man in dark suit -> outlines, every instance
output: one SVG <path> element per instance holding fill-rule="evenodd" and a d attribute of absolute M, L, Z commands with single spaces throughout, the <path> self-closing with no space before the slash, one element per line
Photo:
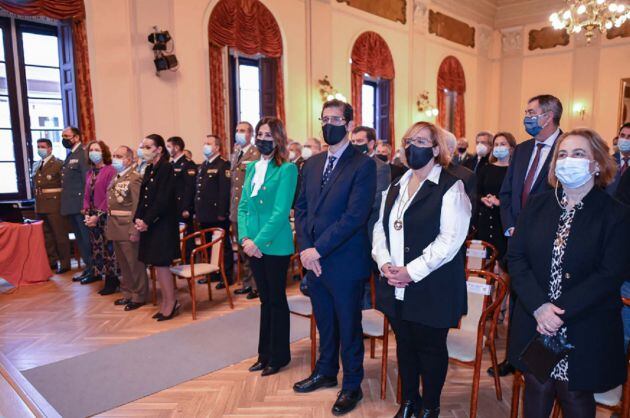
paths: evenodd
<path fill-rule="evenodd" d="M 173 171 L 175 191 L 175 196 L 177 205 L 178 221 L 186 224 L 186 234 L 194 233 L 193 228 L 194 201 L 195 189 L 196 165 L 184 155 L 185 143 L 181 137 L 174 136 L 168 139 L 166 146 L 171 158 L 171 163 L 173 167 Z M 187 262 L 194 245 L 190 239 L 189 242 L 186 257 Z"/>
<path fill-rule="evenodd" d="M 524 126 L 526 131 L 532 138 L 517 145 L 513 152 L 511 161 L 504 179 L 499 196 L 500 200 L 501 218 L 505 235 L 509 237 L 513 235 L 519 214 L 530 196 L 549 190 L 548 175 L 549 167 L 556 141 L 562 132 L 559 127 L 563 109 L 560 100 L 551 95 L 538 95 L 529 100 L 525 111 Z M 504 376 L 514 371 L 514 367 L 505 361 L 498 365 L 500 375 Z M 519 296 L 512 294 L 512 302 Z M 495 371 L 491 368 L 487 371 L 491 374 Z M 515 303 L 509 303 L 512 308 Z"/>
<path fill-rule="evenodd" d="M 463 137 L 457 140 L 457 152 L 454 153 L 452 161 L 454 165 L 462 165 L 467 161 L 473 158 L 473 155 L 467 152 L 468 146 L 468 140 Z"/>
<path fill-rule="evenodd" d="M 342 415 L 354 409 L 362 397 L 360 384 L 363 378 L 363 356 L 364 352 L 361 322 L 361 303 L 364 281 L 369 277 L 371 269 L 370 246 L 367 230 L 367 224 L 376 190 L 376 165 L 374 160 L 358 152 L 349 143 L 349 133 L 353 128 L 353 110 L 350 105 L 338 100 L 331 100 L 324 104 L 321 116 L 324 138 L 329 147 L 328 151 L 312 157 L 304 164 L 301 192 L 295 207 L 296 229 L 302 264 L 307 270 L 309 291 L 320 336 L 320 355 L 314 372 L 306 379 L 296 383 L 293 390 L 300 393 L 311 392 L 320 388 L 336 386 L 340 351 L 344 372 L 342 389 L 332 409 L 333 415 Z"/>
<path fill-rule="evenodd" d="M 630 163 L 630 122 L 626 122 L 620 127 L 617 138 L 618 151 L 617 151 L 612 155 L 616 162 L 618 170 L 612 183 L 606 189 L 609 194 L 616 197 L 616 192 L 620 184 L 621 177 L 626 171 Z"/>
<path fill-rule="evenodd" d="M 394 162 L 391 158 L 392 154 L 392 149 L 391 145 L 387 143 L 379 140 L 374 157 L 388 164 L 390 169 L 390 177 L 391 181 L 395 180 L 399 178 L 407 171 L 407 167 L 398 162 Z"/>
<path fill-rule="evenodd" d="M 483 166 L 488 164 L 489 160 L 489 155 L 491 151 L 492 147 L 493 134 L 486 131 L 482 131 L 477 134 L 476 139 L 476 155 L 468 159 L 461 164 L 470 170 L 476 173 Z"/>
<path fill-rule="evenodd" d="M 446 169 L 456 177 L 462 180 L 464 184 L 465 190 L 470 200 L 472 207 L 472 212 L 473 216 L 475 213 L 477 198 L 477 178 L 476 173 L 465 167 L 451 161 Z M 448 148 L 451 154 L 455 153 L 457 145 L 456 137 L 450 132 L 442 128 L 442 133 L 445 137 Z M 473 226 L 471 220 L 471 227 Z"/>

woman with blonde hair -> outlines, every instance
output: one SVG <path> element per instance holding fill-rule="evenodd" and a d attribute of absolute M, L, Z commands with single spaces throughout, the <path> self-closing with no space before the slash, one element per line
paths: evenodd
<path fill-rule="evenodd" d="M 384 193 L 379 218 L 374 228 L 372 255 L 382 273 L 376 285 L 376 307 L 388 317 L 396 336 L 399 367 L 402 384 L 402 403 L 396 417 L 410 417 L 437 418 L 440 410 L 440 397 L 448 369 L 448 354 L 446 341 L 449 329 L 458 326 L 461 317 L 467 310 L 466 281 L 462 249 L 467 233 L 471 216 L 471 205 L 462 181 L 446 170 L 450 160 L 450 154 L 444 138 L 434 124 L 419 121 L 409 128 L 403 139 L 402 160 L 410 169 Z M 419 395 L 419 380 L 422 379 L 422 396 Z"/>

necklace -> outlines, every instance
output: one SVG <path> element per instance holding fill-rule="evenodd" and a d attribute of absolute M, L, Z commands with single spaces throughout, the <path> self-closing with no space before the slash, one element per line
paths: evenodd
<path fill-rule="evenodd" d="M 405 209 L 410 200 L 407 193 L 409 181 L 405 186 L 405 187 L 401 196 L 401 200 L 397 209 L 396 218 L 393 225 L 395 230 L 400 231 L 403 227 L 403 223 L 402 218 Z M 407 198 L 403 202 L 403 197 Z"/>

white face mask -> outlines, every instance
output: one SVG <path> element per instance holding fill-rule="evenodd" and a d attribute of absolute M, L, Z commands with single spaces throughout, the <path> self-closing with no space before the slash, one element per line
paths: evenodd
<path fill-rule="evenodd" d="M 313 155 L 312 151 L 310 147 L 304 147 L 302 150 L 302 157 L 305 161 Z"/>
<path fill-rule="evenodd" d="M 290 161 L 294 161 L 296 159 L 296 155 L 295 152 L 291 151 L 289 153 L 289 159 Z"/>
<path fill-rule="evenodd" d="M 590 170 L 590 160 L 583 158 L 579 158 L 566 157 L 566 158 L 557 160 L 555 168 L 555 173 L 557 178 L 564 188 L 571 189 L 579 188 L 588 182 L 593 176 Z"/>
<path fill-rule="evenodd" d="M 488 154 L 489 150 L 487 146 L 486 145 L 482 143 L 478 143 L 476 146 L 476 152 L 479 157 L 484 157 Z"/>

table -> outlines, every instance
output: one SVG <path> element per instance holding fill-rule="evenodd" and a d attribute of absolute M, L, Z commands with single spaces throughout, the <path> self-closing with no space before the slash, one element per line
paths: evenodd
<path fill-rule="evenodd" d="M 5 279 L 14 286 L 38 283 L 47 281 L 52 275 L 46 251 L 43 230 L 43 221 L 38 221 L 30 224 L 24 224 L 4 222 L 0 222 L 0 278 Z"/>

